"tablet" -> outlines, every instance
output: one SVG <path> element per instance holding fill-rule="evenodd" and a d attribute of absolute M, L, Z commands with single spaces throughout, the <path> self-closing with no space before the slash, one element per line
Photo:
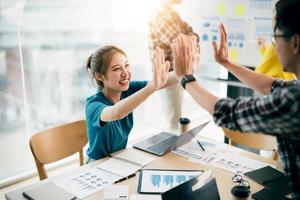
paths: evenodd
<path fill-rule="evenodd" d="M 203 170 L 175 170 L 155 169 L 142 169 L 140 172 L 139 176 L 138 185 L 138 193 L 151 194 L 160 194 L 187 181 L 200 175 L 203 173 Z"/>
<path fill-rule="evenodd" d="M 173 200 L 178 199 L 199 200 L 220 200 L 220 196 L 218 190 L 215 178 L 213 177 L 212 170 L 207 170 L 200 175 L 199 176 L 187 181 L 186 182 L 175 187 L 161 194 L 161 196 L 162 200 Z"/>

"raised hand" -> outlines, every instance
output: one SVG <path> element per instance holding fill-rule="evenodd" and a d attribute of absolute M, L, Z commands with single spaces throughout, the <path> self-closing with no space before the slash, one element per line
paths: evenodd
<path fill-rule="evenodd" d="M 261 36 L 257 38 L 257 44 L 259 48 L 265 48 L 266 46 L 266 41 L 264 37 L 262 36 Z"/>
<path fill-rule="evenodd" d="M 166 83 L 168 78 L 168 74 L 170 67 L 170 63 L 169 61 L 165 61 L 164 52 L 158 47 L 157 47 L 154 52 L 153 61 L 153 72 L 152 79 L 150 83 L 151 86 L 153 90 L 158 90 L 163 87 Z"/>
<path fill-rule="evenodd" d="M 189 74 L 193 74 L 197 66 L 198 66 L 200 54 L 200 47 L 197 45 L 196 38 L 192 36 L 188 36 L 181 34 L 180 34 L 173 43 L 171 47 L 172 47 L 173 61 L 173 67 L 176 75 L 178 79 L 180 79 L 185 75 Z"/>
<path fill-rule="evenodd" d="M 220 41 L 219 48 L 215 41 L 213 41 L 212 46 L 213 44 L 214 53 L 214 57 L 217 62 L 222 65 L 224 65 L 229 62 L 228 49 L 228 43 L 227 32 L 223 23 L 222 22 L 219 26 L 220 37 Z"/>

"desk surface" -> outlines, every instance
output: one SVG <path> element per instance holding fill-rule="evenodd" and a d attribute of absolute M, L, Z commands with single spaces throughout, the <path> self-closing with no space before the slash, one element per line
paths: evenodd
<path fill-rule="evenodd" d="M 211 168 L 213 169 L 213 173 L 216 179 L 219 192 L 221 199 L 227 200 L 229 199 L 233 199 L 230 192 L 231 188 L 235 185 L 231 180 L 233 174 L 218 168 L 215 168 L 208 165 L 203 165 L 196 163 L 188 161 L 188 158 L 179 155 L 171 152 L 161 157 L 159 157 L 154 161 L 144 168 L 167 169 L 203 169 L 203 170 Z M 26 190 L 39 184 L 43 184 L 52 179 L 50 178 L 43 181 L 24 187 L 15 190 L 11 192 L 5 194 L 6 200 L 21 200 L 26 199 L 22 196 L 22 192 Z M 282 171 L 282 166 L 277 162 L 273 160 L 266 158 L 260 156 L 249 152 L 243 151 L 240 155 L 272 164 L 276 166 Z M 126 180 L 117 184 L 125 185 L 129 185 L 130 194 L 137 194 L 137 180 L 136 176 Z M 262 189 L 263 187 L 249 179 L 246 179 L 250 182 L 251 188 L 251 193 L 254 193 Z M 102 190 L 86 198 L 86 199 L 91 200 L 98 200 L 103 198 L 103 190 Z M 104 159 L 88 164 L 89 165 L 95 165 L 101 162 L 106 159 Z M 58 175 L 63 177 L 64 174 Z M 84 167 L 88 165 L 82 166 Z"/>

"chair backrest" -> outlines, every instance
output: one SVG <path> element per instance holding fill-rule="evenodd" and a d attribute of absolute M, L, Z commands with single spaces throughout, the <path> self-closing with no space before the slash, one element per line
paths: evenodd
<path fill-rule="evenodd" d="M 267 150 L 272 151 L 272 159 L 276 160 L 278 159 L 277 146 L 277 142 L 276 137 L 260 133 L 242 133 L 238 131 L 234 131 L 224 128 L 223 129 L 225 135 L 229 140 L 229 144 L 235 146 L 236 146 L 236 144 L 244 145 L 258 150 Z"/>
<path fill-rule="evenodd" d="M 80 165 L 83 165 L 84 161 L 83 154 L 83 148 L 87 143 L 87 136 L 86 125 L 85 120 L 78 121 L 66 124 L 43 131 L 36 134 L 31 137 L 30 142 L 30 148 L 34 158 L 40 179 L 41 180 L 48 178 L 46 171 L 43 164 L 49 164 L 67 157 L 79 151 Z"/>

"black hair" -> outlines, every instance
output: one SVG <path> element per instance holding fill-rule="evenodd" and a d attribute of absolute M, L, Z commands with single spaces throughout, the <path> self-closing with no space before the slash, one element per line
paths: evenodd
<path fill-rule="evenodd" d="M 296 34 L 300 35 L 300 0 L 281 0 L 277 2 L 276 7 L 276 22 L 274 28 L 274 32 L 278 29 L 282 30 L 285 34 Z"/>

